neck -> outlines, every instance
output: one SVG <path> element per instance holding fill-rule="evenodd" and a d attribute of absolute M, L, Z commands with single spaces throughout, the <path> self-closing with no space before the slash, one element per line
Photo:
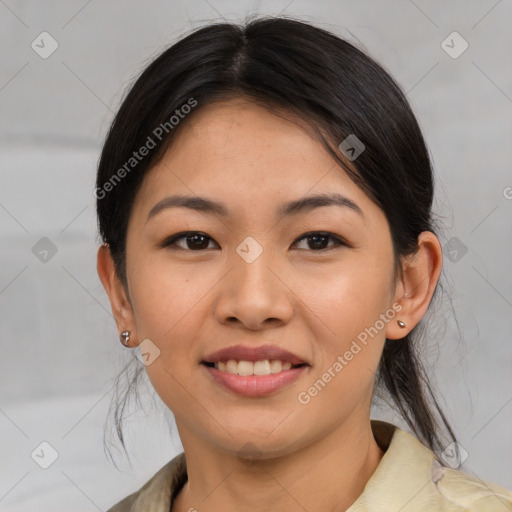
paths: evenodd
<path fill-rule="evenodd" d="M 255 512 L 274 510 L 285 512 L 302 509 L 311 512 L 331 512 L 348 509 L 363 491 L 367 482 L 376 469 L 384 453 L 375 441 L 369 422 L 355 425 L 349 420 L 328 435 L 305 447 L 278 458 L 261 459 L 250 462 L 241 461 L 237 456 L 214 448 L 209 444 L 201 443 L 195 435 L 178 424 L 186 456 L 188 480 L 173 504 L 172 512 L 181 512 L 197 510 L 230 512 L 249 509 Z"/>

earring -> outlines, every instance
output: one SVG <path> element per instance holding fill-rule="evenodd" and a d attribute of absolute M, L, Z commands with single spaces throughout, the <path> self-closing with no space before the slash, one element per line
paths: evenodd
<path fill-rule="evenodd" d="M 406 325 L 403 321 L 399 320 L 397 320 L 397 323 L 400 328 L 405 328 L 406 326 Z"/>
<path fill-rule="evenodd" d="M 130 331 L 129 331 L 126 330 L 121 333 L 120 338 L 121 342 L 125 347 L 129 347 L 130 335 Z"/>

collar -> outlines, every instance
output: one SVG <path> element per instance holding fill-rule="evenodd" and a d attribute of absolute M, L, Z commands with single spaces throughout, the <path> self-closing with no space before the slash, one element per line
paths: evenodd
<path fill-rule="evenodd" d="M 512 508 L 512 492 L 496 484 L 486 482 L 457 470 L 442 466 L 432 451 L 410 434 L 390 423 L 378 420 L 370 420 L 373 434 L 381 449 L 385 452 L 377 468 L 367 483 L 363 492 L 345 512 L 408 512 L 469 511 L 486 510 L 491 511 Z M 164 466 L 138 491 L 129 496 L 107 512 L 169 512 L 173 501 L 188 479 L 185 455 L 183 451 Z"/>

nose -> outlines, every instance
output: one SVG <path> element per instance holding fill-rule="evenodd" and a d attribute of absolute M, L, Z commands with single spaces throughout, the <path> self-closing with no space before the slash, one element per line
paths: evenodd
<path fill-rule="evenodd" d="M 277 327 L 287 324 L 293 316 L 293 294 L 290 284 L 286 282 L 285 274 L 267 254 L 271 251 L 263 251 L 254 261 L 248 262 L 237 254 L 231 259 L 231 270 L 219 284 L 219 294 L 215 306 L 215 314 L 218 322 L 226 324 L 237 324 L 250 330 L 259 330 L 271 327 Z"/>

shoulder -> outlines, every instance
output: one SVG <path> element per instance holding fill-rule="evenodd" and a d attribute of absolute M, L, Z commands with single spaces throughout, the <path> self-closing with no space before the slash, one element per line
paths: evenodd
<path fill-rule="evenodd" d="M 187 481 L 186 463 L 184 453 L 182 452 L 157 471 L 139 490 L 131 494 L 107 510 L 107 512 L 147 512 L 149 509 L 152 512 L 168 512 L 174 495 L 183 485 Z"/>
<path fill-rule="evenodd" d="M 399 510 L 403 512 L 488 512 L 499 512 L 512 511 L 512 491 L 493 483 L 482 480 L 476 476 L 457 469 L 444 466 L 431 450 L 412 435 L 389 423 L 372 419 L 372 430 L 377 441 L 385 452 L 376 470 L 368 482 L 362 494 L 347 512 L 369 512 L 385 510 Z"/>
<path fill-rule="evenodd" d="M 441 467 L 443 475 L 437 484 L 438 491 L 448 503 L 454 504 L 454 510 L 472 512 L 482 511 L 491 512 L 503 512 L 507 510 L 512 510 L 512 491 L 494 483 L 480 479 L 473 475 L 451 468 Z"/>
<path fill-rule="evenodd" d="M 443 510 L 457 512 L 504 512 L 508 510 L 512 511 L 512 492 L 497 484 L 483 480 L 475 475 L 443 464 L 442 459 L 437 457 L 432 451 L 411 435 L 399 430 L 395 433 L 398 441 L 397 445 L 411 455 L 411 459 L 403 458 L 406 463 L 415 463 L 416 468 L 411 473 L 412 483 L 419 488 L 420 483 L 430 481 L 418 495 L 418 504 L 423 503 L 426 510 L 431 511 L 430 505 L 435 504 L 433 510 Z M 421 466 L 423 470 L 415 471 Z"/>

